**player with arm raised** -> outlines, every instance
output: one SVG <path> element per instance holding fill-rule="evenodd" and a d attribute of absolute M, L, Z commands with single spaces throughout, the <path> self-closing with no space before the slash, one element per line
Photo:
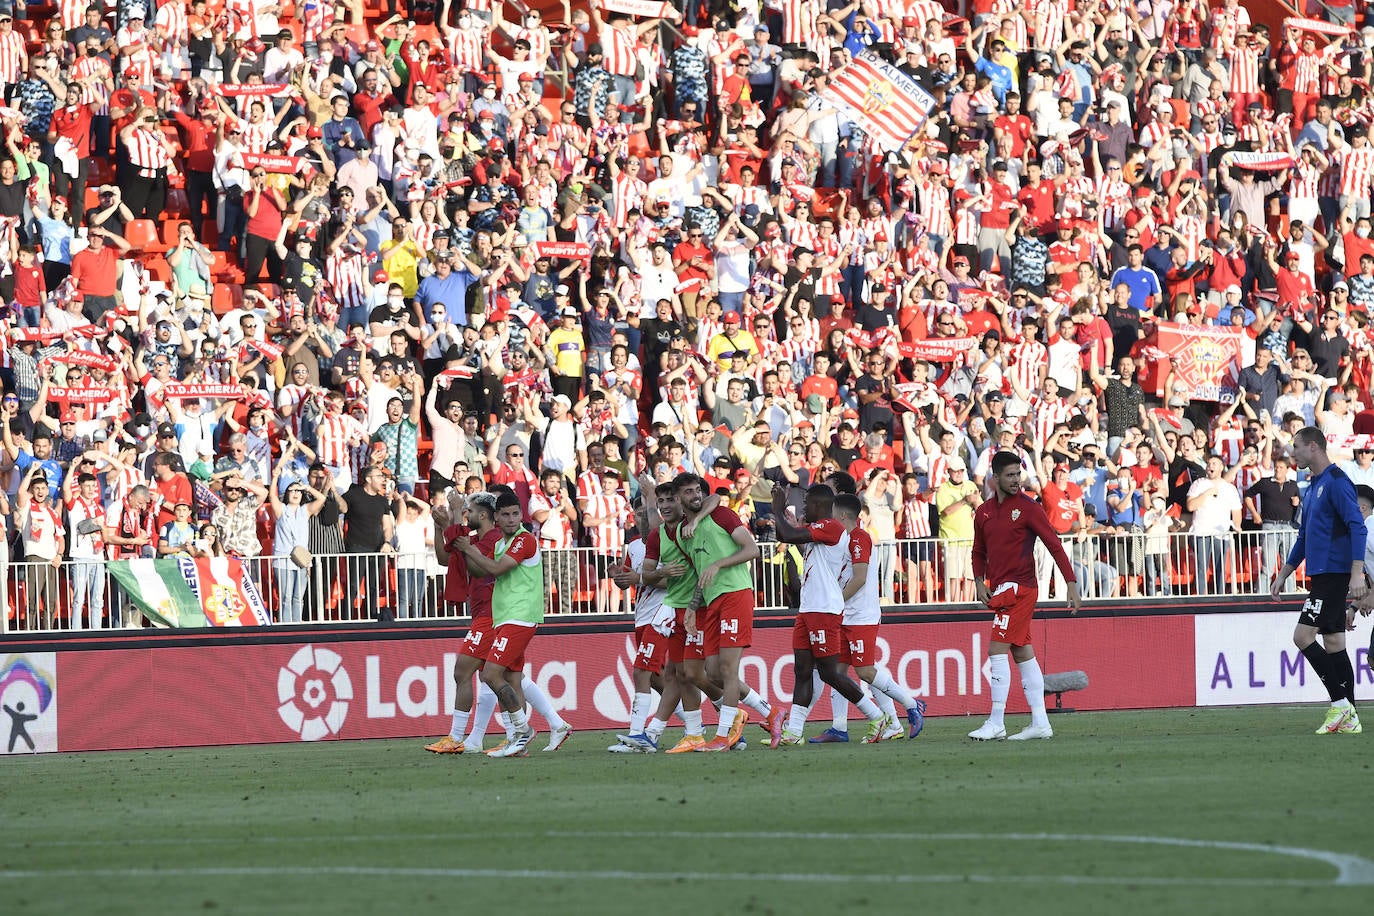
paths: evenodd
<path fill-rule="evenodd" d="M 870 720 L 869 738 L 879 738 L 887 724 L 885 715 L 847 674 L 840 660 L 844 598 L 840 583 L 849 542 L 849 533 L 840 521 L 832 517 L 835 494 L 829 486 L 819 483 L 808 488 L 804 502 L 804 527 L 794 527 L 788 517 L 785 490 L 780 486 L 773 490 L 773 511 L 778 539 L 780 543 L 800 545 L 805 556 L 799 608 L 792 636 L 794 659 L 794 698 L 785 727 L 779 722 L 770 742 L 771 747 L 800 745 L 807 715 L 814 698 L 813 670 L 819 672 L 820 679 L 853 703 Z"/>
<path fill-rule="evenodd" d="M 1355 672 L 1346 649 L 1347 597 L 1359 604 L 1367 595 L 1364 560 L 1368 529 L 1359 510 L 1355 487 L 1349 477 L 1328 458 L 1326 437 L 1318 427 L 1305 427 L 1294 434 L 1290 450 L 1298 466 L 1309 471 L 1310 476 L 1297 538 L 1271 589 L 1271 596 L 1277 600 L 1283 582 L 1304 560 L 1311 587 L 1293 634 L 1294 643 L 1327 690 L 1332 704 L 1316 734 L 1359 734 L 1362 730 L 1354 705 Z"/>
<path fill-rule="evenodd" d="M 481 678 L 495 693 L 500 706 L 510 718 L 515 729 L 514 740 L 489 752 L 489 756 L 507 757 L 526 756 L 528 745 L 534 734 L 524 711 L 525 702 L 521 692 L 525 651 L 544 615 L 544 593 L 542 559 L 535 536 L 521 527 L 522 511 L 518 498 L 508 491 L 497 496 L 496 523 L 502 533 L 491 558 L 484 556 L 469 539 L 461 536 L 454 540 L 454 546 L 466 555 L 473 570 L 495 578 L 492 600 L 493 628 L 491 640 Z"/>
<path fill-rule="evenodd" d="M 859 524 L 863 501 L 855 494 L 837 494 L 834 501 L 834 517 L 848 530 L 849 538 L 845 568 L 841 578 L 844 601 L 842 624 L 842 662 L 852 665 L 860 679 L 873 688 L 874 698 L 888 718 L 895 720 L 895 709 L 891 708 L 894 701 L 905 711 L 909 729 L 906 737 L 915 738 L 922 732 L 926 702 L 916 700 L 894 680 L 887 668 L 877 664 L 877 638 L 881 615 L 878 578 L 871 567 L 873 546 L 871 536 Z M 838 704 L 844 695 L 832 692 L 832 700 Z M 890 734 L 890 726 L 878 736 L 885 741 Z M 848 713 L 846 700 L 844 714 L 846 721 Z"/>
<path fill-rule="evenodd" d="M 989 653 L 992 711 L 986 722 L 968 736 L 978 741 L 1007 738 L 1003 718 L 1010 687 L 1009 653 L 1016 660 L 1032 718 L 1030 726 L 1013 736 L 1011 740 L 1049 739 L 1053 734 L 1045 709 L 1044 680 L 1030 641 L 1030 625 L 1038 592 L 1033 549 L 1037 538 L 1045 545 L 1067 583 L 1070 612 L 1076 614 L 1081 606 L 1081 596 L 1073 568 L 1042 505 L 1022 492 L 1022 463 L 1015 452 L 1003 451 L 994 454 L 990 468 L 994 483 L 994 496 L 980 505 L 974 514 L 973 569 L 977 599 L 994 611 Z"/>
<path fill-rule="evenodd" d="M 480 751 L 487 724 L 497 704 L 495 695 L 483 681 L 479 685 L 479 694 L 475 697 L 477 715 L 472 717 L 474 702 L 473 675 L 481 670 L 490 645 L 493 627 L 491 598 L 495 580 L 478 572 L 455 543 L 459 537 L 467 537 L 474 548 L 489 559 L 502 536 L 495 524 L 495 495 L 481 491 L 468 498 L 465 511 L 466 521 L 459 519 L 445 529 L 436 544 L 436 557 L 448 566 L 445 597 L 451 600 L 466 600 L 470 619 L 469 627 L 454 665 L 455 695 L 452 726 L 449 734 L 426 747 L 430 752 L 452 754 Z M 459 501 L 451 498 L 450 512 Z"/>
<path fill-rule="evenodd" d="M 685 559 L 659 565 L 660 529 L 654 529 L 644 538 L 637 538 L 627 545 L 626 563 L 614 569 L 613 577 L 620 588 L 637 588 L 635 604 L 635 652 L 633 666 L 634 695 L 630 712 L 629 735 L 617 735 L 618 742 L 607 749 L 614 753 L 654 753 L 657 749 L 657 738 L 647 736 L 646 729 L 653 702 L 652 690 L 657 679 L 662 705 L 666 707 L 669 716 L 677 704 L 681 692 L 675 676 L 665 670 L 676 627 L 677 609 L 665 602 L 667 582 L 685 577 L 688 569 Z M 655 487 L 655 497 L 658 509 L 666 524 L 676 524 L 679 517 L 676 497 L 670 482 Z M 655 553 L 655 561 L 651 568 L 647 559 L 650 540 Z M 700 695 L 695 699 L 699 722 Z"/>

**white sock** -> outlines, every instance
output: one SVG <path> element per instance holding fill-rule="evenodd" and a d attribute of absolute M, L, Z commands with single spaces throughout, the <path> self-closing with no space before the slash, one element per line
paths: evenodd
<path fill-rule="evenodd" d="M 503 711 L 497 717 L 499 722 L 505 730 L 507 740 L 514 740 L 516 731 L 515 721 L 512 715 Z M 524 710 L 520 710 L 523 717 L 525 715 Z"/>
<path fill-rule="evenodd" d="M 650 738 L 656 741 L 666 729 L 669 724 L 656 716 L 645 726 L 645 735 Z"/>
<path fill-rule="evenodd" d="M 864 696 L 857 705 L 858 710 L 870 721 L 877 721 L 883 719 L 883 713 L 870 697 Z"/>
<path fill-rule="evenodd" d="M 461 742 L 465 737 L 468 721 L 471 715 L 471 711 L 462 711 L 455 709 L 452 714 L 452 724 L 450 732 L 450 736 L 453 740 Z"/>
<path fill-rule="evenodd" d="M 916 705 L 913 697 L 893 679 L 889 671 L 884 667 L 878 667 L 871 688 L 891 698 L 904 711 Z"/>
<path fill-rule="evenodd" d="M 1347 698 L 1342 698 L 1332 703 L 1332 706 L 1339 709 L 1354 708 Z"/>
<path fill-rule="evenodd" d="M 822 680 L 817 670 L 813 669 L 812 680 L 812 695 L 813 699 L 810 708 L 814 707 L 815 702 L 819 700 L 826 689 L 828 685 Z"/>
<path fill-rule="evenodd" d="M 801 734 L 810 711 L 808 707 L 804 707 L 793 704 L 790 709 L 787 727 L 787 731 L 797 734 Z"/>
<path fill-rule="evenodd" d="M 507 714 L 514 730 L 517 733 L 525 732 L 529 727 L 528 717 L 523 710 L 518 710 Z"/>
<path fill-rule="evenodd" d="M 563 729 L 567 724 L 554 708 L 552 702 L 540 686 L 526 674 L 522 680 L 522 690 L 529 705 L 546 720 L 551 730 Z"/>
<path fill-rule="evenodd" d="M 718 711 L 722 710 L 723 697 L 719 699 L 712 699 L 708 697 L 707 698 L 715 709 Z"/>
<path fill-rule="evenodd" d="M 469 723 L 471 730 L 464 744 L 471 742 L 476 747 L 480 747 L 485 737 L 490 720 L 498 705 L 495 694 L 487 684 L 480 682 L 476 699 L 475 713 Z"/>
<path fill-rule="evenodd" d="M 849 702 L 837 691 L 831 687 L 830 696 L 832 711 L 832 726 L 836 731 L 848 732 Z"/>
<path fill-rule="evenodd" d="M 684 725 L 684 736 L 700 737 L 703 736 L 703 726 L 701 709 L 695 710 L 684 710 L 682 714 Z"/>
<path fill-rule="evenodd" d="M 719 712 L 720 714 L 717 729 L 717 737 L 722 737 L 727 736 L 737 714 L 737 708 L 733 706 L 721 705 Z"/>
<path fill-rule="evenodd" d="M 652 703 L 652 695 L 647 693 L 636 693 L 633 698 L 630 717 L 629 730 L 630 735 L 636 735 L 644 733 L 645 723 Z"/>
<path fill-rule="evenodd" d="M 1034 657 L 1026 661 L 1017 663 L 1025 696 L 1031 711 L 1033 726 L 1048 726 L 1049 722 L 1046 711 L 1043 675 L 1037 660 Z"/>
<path fill-rule="evenodd" d="M 680 721 L 685 721 L 685 709 L 680 701 L 675 708 L 674 713 Z"/>
<path fill-rule="evenodd" d="M 765 700 L 754 690 L 750 688 L 745 696 L 741 700 L 739 704 L 756 712 L 761 716 L 765 718 L 771 713 L 771 705 Z"/>
<path fill-rule="evenodd" d="M 1010 667 L 1007 653 L 991 655 L 989 659 L 992 707 L 988 721 L 996 727 L 1004 727 L 1004 714 L 1010 687 Z"/>
<path fill-rule="evenodd" d="M 896 718 L 897 714 L 893 699 L 885 693 L 878 691 L 868 691 L 867 693 L 884 716 L 889 716 Z"/>

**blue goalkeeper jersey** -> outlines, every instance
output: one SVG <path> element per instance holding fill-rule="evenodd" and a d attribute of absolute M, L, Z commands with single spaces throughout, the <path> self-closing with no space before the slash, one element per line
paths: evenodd
<path fill-rule="evenodd" d="M 1353 483 L 1337 465 L 1331 464 L 1320 474 L 1310 480 L 1302 507 L 1302 516 L 1298 537 L 1287 559 L 1288 564 L 1295 568 L 1305 560 L 1307 576 L 1333 573 L 1349 574 L 1354 561 L 1363 560 L 1367 535 L 1366 525 L 1359 510 Z"/>

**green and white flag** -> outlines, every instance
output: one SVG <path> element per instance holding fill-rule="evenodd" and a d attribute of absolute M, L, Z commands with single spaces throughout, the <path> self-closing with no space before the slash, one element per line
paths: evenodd
<path fill-rule="evenodd" d="M 265 626 L 272 623 L 255 583 L 244 574 L 241 561 L 235 558 L 204 558 L 142 559 L 113 561 L 108 564 L 109 571 L 143 613 L 157 625 L 175 628 L 206 627 Z"/>

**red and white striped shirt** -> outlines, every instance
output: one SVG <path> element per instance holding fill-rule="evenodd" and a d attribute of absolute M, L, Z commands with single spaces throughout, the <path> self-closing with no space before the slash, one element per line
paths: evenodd
<path fill-rule="evenodd" d="M 1322 61 L 1319 53 L 1310 54 L 1300 53 L 1293 59 L 1294 77 L 1294 92 L 1304 94 L 1315 94 L 1320 92 L 1321 82 Z"/>
<path fill-rule="evenodd" d="M 902 505 L 902 524 L 899 536 L 905 539 L 928 538 L 932 536 L 930 521 L 930 500 L 918 496 L 913 498 L 905 499 Z"/>
<path fill-rule="evenodd" d="M 1260 92 L 1259 77 L 1259 51 L 1247 44 L 1230 47 L 1226 53 L 1229 63 L 1229 93 L 1253 94 Z"/>
<path fill-rule="evenodd" d="M 9 31 L 0 33 L 0 83 L 13 84 L 21 79 L 27 67 L 27 52 L 23 37 L 16 31 L 12 27 Z"/>
<path fill-rule="evenodd" d="M 613 221 L 616 226 L 623 226 L 628 224 L 630 209 L 642 208 L 644 197 L 647 192 L 647 183 L 638 177 L 633 177 L 624 171 L 613 178 L 612 183 L 613 204 L 614 208 Z"/>
<path fill-rule="evenodd" d="M 84 23 L 85 12 L 88 4 L 83 0 L 59 0 L 59 16 L 64 31 L 70 31 L 81 27 Z"/>
<path fill-rule="evenodd" d="M 954 227 L 951 215 L 949 189 L 943 180 L 926 178 L 918 181 L 916 186 L 919 212 L 925 223 L 926 230 L 932 235 L 947 238 Z"/>
<path fill-rule="evenodd" d="M 592 547 L 603 555 L 617 555 L 624 551 L 626 540 L 626 530 L 630 516 L 629 505 L 624 496 L 617 493 L 603 494 L 590 498 L 585 512 L 586 518 L 602 518 L 608 520 L 600 524 L 590 526 L 588 530 Z"/>
<path fill-rule="evenodd" d="M 367 292 L 364 281 L 365 268 L 364 255 L 360 253 L 346 253 L 341 246 L 326 258 L 326 278 L 341 309 L 364 307 L 367 303 Z"/>
<path fill-rule="evenodd" d="M 176 45 L 183 45 L 187 43 L 189 36 L 187 8 L 180 0 L 171 0 L 162 5 L 157 11 L 154 23 L 160 33 Z"/>
<path fill-rule="evenodd" d="M 79 102 L 83 104 L 97 103 L 102 107 L 94 114 L 109 115 L 109 94 L 107 85 L 102 81 L 112 75 L 109 63 L 99 55 L 91 57 L 83 57 L 76 60 L 72 67 L 72 81 L 84 81 L 93 76 L 99 76 L 101 81 L 84 82 Z"/>
<path fill-rule="evenodd" d="M 1349 147 L 1340 156 L 1340 181 L 1339 194 L 1347 196 L 1351 196 L 1363 199 L 1369 197 L 1371 184 L 1371 173 L 1374 169 L 1374 147 L 1367 144 L 1360 148 Z"/>
<path fill-rule="evenodd" d="M 173 162 L 165 146 L 165 139 L 161 131 L 144 129 L 140 127 L 132 132 L 126 145 L 130 163 L 134 168 L 144 170 L 166 169 Z"/>
<path fill-rule="evenodd" d="M 1034 49 L 1050 49 L 1058 47 L 1064 41 L 1064 25 L 1068 10 L 1068 0 L 1033 0 L 1030 6 L 1036 24 Z"/>
<path fill-rule="evenodd" d="M 1060 398 L 1046 399 L 1034 394 L 1030 400 L 1031 412 L 1035 419 L 1035 433 L 1037 445 L 1043 446 L 1048 442 L 1051 434 L 1056 426 L 1069 420 L 1075 411 L 1074 406 Z"/>
<path fill-rule="evenodd" d="M 1319 195 L 1319 191 L 1323 170 L 1309 163 L 1304 159 L 1299 159 L 1297 168 L 1293 172 L 1289 188 L 1290 198 L 1303 199 L 1316 199 Z"/>
<path fill-rule="evenodd" d="M 1015 380 L 1020 389 L 1029 392 L 1041 387 L 1041 370 L 1048 368 L 1048 351 L 1045 345 L 1036 340 L 1028 341 L 1023 340 L 1007 348 L 1008 359 L 1004 370 L 1006 375 Z"/>
<path fill-rule="evenodd" d="M 450 35 L 449 50 L 455 70 L 481 73 L 485 66 L 484 55 L 487 44 L 487 36 L 484 30 L 479 28 L 469 28 L 467 29 L 455 29 Z"/>
<path fill-rule="evenodd" d="M 810 42 L 816 30 L 817 11 L 815 3 L 810 0 L 782 0 L 781 5 L 783 24 L 781 42 L 785 45 L 804 45 Z"/>
<path fill-rule="evenodd" d="M 628 27 L 606 26 L 601 31 L 601 39 L 604 55 L 603 67 L 614 76 L 631 77 L 635 75 L 637 62 L 635 37 Z"/>
<path fill-rule="evenodd" d="M 338 414 L 326 414 L 317 421 L 317 455 L 320 462 L 330 467 L 342 467 L 349 464 L 351 447 L 365 440 L 365 432 L 361 424 L 350 415 Z"/>
<path fill-rule="evenodd" d="M 280 389 L 277 398 L 277 408 L 290 408 L 287 419 L 291 426 L 293 434 L 299 437 L 302 419 L 302 406 L 311 393 L 311 387 L 302 385 L 288 384 Z"/>

